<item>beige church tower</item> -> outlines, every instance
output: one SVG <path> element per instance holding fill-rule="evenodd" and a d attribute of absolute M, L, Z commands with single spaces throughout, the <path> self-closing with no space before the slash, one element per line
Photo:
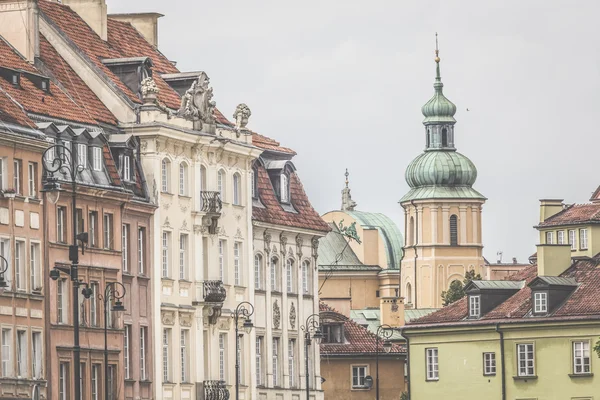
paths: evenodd
<path fill-rule="evenodd" d="M 399 201 L 405 212 L 405 239 L 404 255 L 401 265 L 401 289 L 407 308 L 442 308 L 441 294 L 455 278 L 462 281 L 466 271 L 471 270 L 482 273 L 484 266 L 481 226 L 481 211 L 486 198 L 472 187 L 476 180 L 477 172 L 475 165 L 466 157 L 456 151 L 454 130 L 456 106 L 443 95 L 443 86 L 440 75 L 440 59 L 436 50 L 436 74 L 433 97 L 423 106 L 425 133 L 425 151 L 412 161 L 406 170 L 405 178 L 411 190 Z"/>

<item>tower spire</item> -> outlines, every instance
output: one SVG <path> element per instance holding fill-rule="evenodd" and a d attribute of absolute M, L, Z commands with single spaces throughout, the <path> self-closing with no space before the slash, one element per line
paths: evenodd
<path fill-rule="evenodd" d="M 356 206 L 356 202 L 352 200 L 350 192 L 349 183 L 348 176 L 349 178 L 349 173 L 347 167 L 344 176 L 345 174 L 345 186 L 343 190 L 342 191 L 342 203 L 341 210 L 344 211 L 353 211 Z"/>
<path fill-rule="evenodd" d="M 435 39 L 436 45 L 435 52 L 436 72 L 436 76 L 434 86 L 435 91 L 440 93 L 442 92 L 443 84 L 441 81 L 440 66 L 440 62 L 441 60 L 439 56 L 438 35 L 437 31 L 435 34 Z"/>

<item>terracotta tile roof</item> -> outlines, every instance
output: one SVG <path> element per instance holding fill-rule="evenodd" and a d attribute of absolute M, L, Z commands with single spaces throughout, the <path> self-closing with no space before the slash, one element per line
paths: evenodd
<path fill-rule="evenodd" d="M 297 213 L 288 212 L 283 209 L 277 197 L 266 169 L 262 166 L 258 166 L 258 174 L 257 185 L 259 197 L 265 208 L 253 206 L 253 220 L 279 225 L 308 229 L 323 232 L 329 232 L 330 227 L 313 208 L 295 171 L 290 176 L 290 201 Z"/>
<path fill-rule="evenodd" d="M 113 185 L 120 186 L 122 182 L 115 163 L 111 153 L 109 145 L 105 144 L 103 147 L 103 154 L 108 174 L 112 181 Z"/>
<path fill-rule="evenodd" d="M 530 317 L 531 303 L 531 289 L 528 285 L 537 275 L 537 265 L 532 265 L 511 276 L 510 280 L 526 281 L 526 285 L 511 297 L 483 316 L 478 320 L 464 320 L 467 316 L 467 298 L 465 297 L 442 309 L 426 316 L 410 322 L 409 325 L 466 324 L 476 324 L 509 321 L 523 321 L 530 322 L 551 319 L 563 319 L 567 320 L 590 317 L 600 319 L 600 255 L 591 259 L 577 260 L 573 265 L 560 275 L 560 277 L 573 278 L 577 281 L 578 285 L 574 292 L 556 309 L 547 317 Z"/>
<path fill-rule="evenodd" d="M 47 92 L 36 86 L 25 74 L 21 74 L 20 87 L 16 87 L 4 79 L 0 77 L 0 84 L 4 93 L 22 106 L 27 112 L 71 121 L 76 121 L 95 125 L 95 121 L 57 86 L 51 81 L 49 85 L 49 91 Z M 25 60 L 9 45 L 0 37 L 0 66 L 17 70 L 21 70 L 39 75 L 44 75 Z"/>
<path fill-rule="evenodd" d="M 295 155 L 297 153 L 293 150 L 285 147 L 280 146 L 280 143 L 272 139 L 257 133 L 252 132 L 252 144 L 262 149 L 276 151 Z"/>
<path fill-rule="evenodd" d="M 344 328 L 345 343 L 320 343 L 320 352 L 322 356 L 363 354 L 375 354 L 377 345 L 376 335 L 368 331 L 368 329 L 358 324 L 352 320 L 341 314 L 336 310 L 324 303 L 320 301 L 319 308 L 321 319 L 320 323 L 322 324 L 330 317 L 335 320 L 343 322 Z M 392 344 L 391 354 L 406 354 L 406 347 L 396 344 Z M 382 348 L 383 340 L 380 340 L 379 345 L 380 354 L 383 353 Z"/>
<path fill-rule="evenodd" d="M 35 128 L 35 124 L 29 118 L 26 114 L 13 100 L 9 98 L 7 94 L 2 91 L 3 85 L 0 84 L 0 129 L 5 129 L 2 122 L 8 123 L 19 124 L 17 125 L 27 126 L 31 128 Z"/>
<path fill-rule="evenodd" d="M 550 217 L 538 225 L 540 227 L 546 227 L 568 225 L 573 224 L 596 223 L 600 223 L 600 203 L 589 203 L 587 204 L 574 204 L 567 207 L 556 214 Z"/>

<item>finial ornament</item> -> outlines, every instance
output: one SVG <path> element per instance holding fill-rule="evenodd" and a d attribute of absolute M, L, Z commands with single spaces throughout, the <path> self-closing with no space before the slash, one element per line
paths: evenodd
<path fill-rule="evenodd" d="M 356 202 L 352 200 L 349 187 L 349 179 L 348 181 L 349 173 L 347 167 L 344 176 L 345 174 L 345 187 L 342 191 L 342 205 L 341 210 L 344 211 L 353 211 L 356 206 Z"/>
<path fill-rule="evenodd" d="M 438 63 L 440 62 L 439 52 L 438 41 L 438 34 L 436 31 L 435 36 L 436 46 L 435 53 L 436 57 L 435 58 L 435 62 Z"/>
<path fill-rule="evenodd" d="M 349 173 L 347 167 L 344 176 L 345 174 L 345 182 L 346 188 L 348 188 L 349 180 L 348 181 Z"/>

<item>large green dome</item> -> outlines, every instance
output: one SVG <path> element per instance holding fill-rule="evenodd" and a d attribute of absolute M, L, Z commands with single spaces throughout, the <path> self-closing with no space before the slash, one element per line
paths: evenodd
<path fill-rule="evenodd" d="M 476 180 L 477 174 L 477 170 L 474 164 L 465 156 L 455 151 L 426 151 L 413 160 L 406 169 L 405 176 L 406 181 L 412 189 L 427 186 L 472 186 Z"/>

